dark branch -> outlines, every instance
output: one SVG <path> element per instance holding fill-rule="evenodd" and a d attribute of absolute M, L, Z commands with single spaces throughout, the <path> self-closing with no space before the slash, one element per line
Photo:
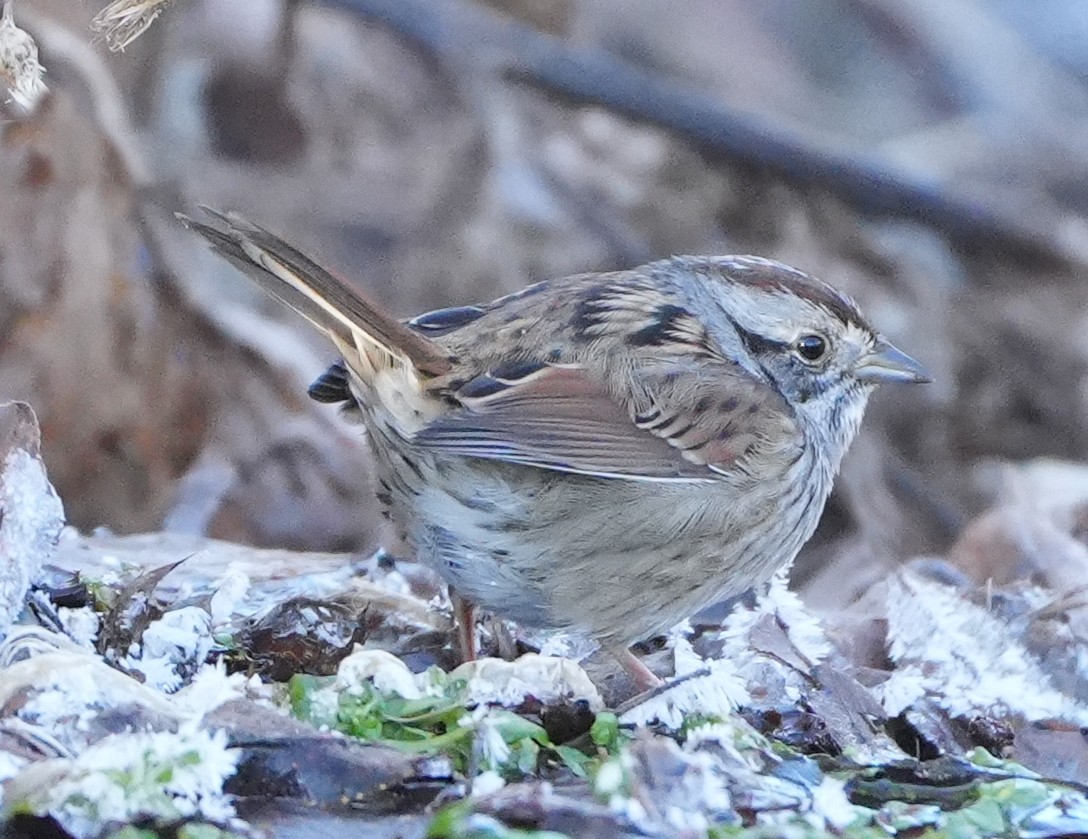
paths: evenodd
<path fill-rule="evenodd" d="M 895 167 L 885 160 L 818 144 L 788 128 L 734 111 L 717 99 L 650 72 L 600 50 L 578 46 L 509 19 L 466 0 L 318 0 L 323 4 L 387 26 L 442 60 L 515 78 L 570 100 L 594 104 L 668 129 L 707 152 L 777 176 L 794 185 L 821 187 L 863 212 L 916 220 L 939 229 L 954 238 L 971 242 L 1001 243 L 1032 254 L 1060 255 L 1064 248 L 1054 240 L 1048 227 L 1008 208 L 951 191 L 946 184 Z"/>

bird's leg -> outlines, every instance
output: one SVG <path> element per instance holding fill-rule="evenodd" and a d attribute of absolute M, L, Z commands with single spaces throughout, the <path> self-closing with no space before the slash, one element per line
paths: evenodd
<path fill-rule="evenodd" d="M 450 588 L 449 592 L 453 609 L 453 615 L 458 637 L 459 646 L 463 661 L 474 661 L 477 657 L 475 626 L 476 610 L 474 604 L 463 598 L 454 590 Z"/>
<path fill-rule="evenodd" d="M 665 683 L 655 674 L 626 646 L 616 646 L 608 648 L 635 683 L 642 690 L 647 690 L 661 686 Z"/>
<path fill-rule="evenodd" d="M 508 625 L 501 618 L 494 617 L 488 625 L 497 649 L 496 656 L 507 661 L 514 661 L 518 656 L 517 643 Z"/>

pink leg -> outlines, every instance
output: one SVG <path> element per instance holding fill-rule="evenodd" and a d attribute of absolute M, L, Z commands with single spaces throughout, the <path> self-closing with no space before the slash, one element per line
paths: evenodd
<path fill-rule="evenodd" d="M 449 592 L 453 608 L 453 613 L 461 655 L 464 661 L 474 661 L 477 657 L 475 622 L 476 610 L 474 604 L 464 599 L 451 588 Z"/>
<path fill-rule="evenodd" d="M 647 690 L 661 686 L 665 683 L 655 674 L 627 647 L 610 647 L 609 650 L 615 657 L 640 689 Z"/>

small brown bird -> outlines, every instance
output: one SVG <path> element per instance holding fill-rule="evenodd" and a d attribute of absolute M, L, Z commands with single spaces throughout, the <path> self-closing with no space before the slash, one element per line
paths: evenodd
<path fill-rule="evenodd" d="M 277 237 L 236 215 L 211 212 L 213 225 L 181 219 L 213 244 L 215 250 L 327 335 L 343 357 L 309 389 L 314 399 L 358 405 L 376 462 L 379 498 L 418 557 L 448 582 L 459 608 L 462 649 L 472 655 L 472 605 L 529 626 L 580 629 L 599 639 L 643 687 L 660 681 L 628 648 L 631 643 L 668 629 L 704 607 L 764 582 L 792 559 L 814 530 L 872 390 L 881 382 L 928 382 L 920 366 L 877 334 L 850 299 L 794 268 L 752 256 L 674 257 L 626 271 L 579 275 L 536 284 L 486 305 L 442 309 L 400 323 Z"/>

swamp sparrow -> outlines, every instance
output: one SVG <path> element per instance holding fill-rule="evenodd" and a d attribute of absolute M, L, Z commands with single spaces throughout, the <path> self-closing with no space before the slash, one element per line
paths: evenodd
<path fill-rule="evenodd" d="M 764 582 L 793 558 L 813 532 L 871 392 L 879 383 L 928 381 L 920 366 L 876 333 L 849 298 L 798 270 L 756 256 L 674 257 L 625 271 L 588 274 L 541 282 L 485 305 L 442 309 L 401 323 L 275 236 L 233 214 L 211 213 L 213 224 L 181 219 L 226 258 L 329 337 L 342 356 L 309 390 L 319 401 L 347 403 L 361 412 L 375 460 L 378 496 L 406 542 L 449 584 L 458 608 L 463 652 L 473 654 L 472 605 L 523 624 L 586 631 L 614 654 L 642 687 L 660 682 L 628 648 L 631 643 L 667 629 L 701 609 Z"/>

